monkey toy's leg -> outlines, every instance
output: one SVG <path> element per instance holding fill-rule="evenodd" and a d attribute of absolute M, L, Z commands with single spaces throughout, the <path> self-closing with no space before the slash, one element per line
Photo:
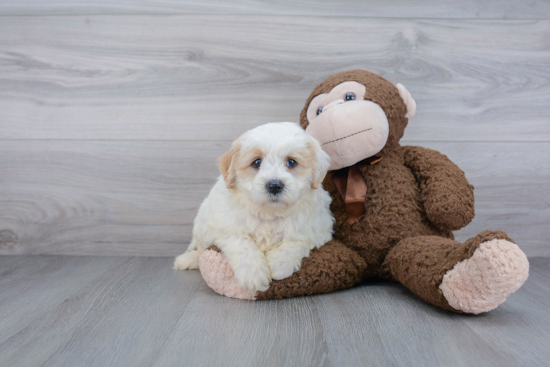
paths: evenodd
<path fill-rule="evenodd" d="M 509 295 L 519 289 L 528 277 L 529 264 L 525 255 L 514 242 L 502 231 L 485 231 L 463 243 L 434 236 L 424 236 L 408 238 L 401 241 L 389 253 L 383 265 L 384 272 L 390 272 L 393 277 L 427 302 L 453 312 L 477 314 L 492 310 L 505 301 Z"/>
<path fill-rule="evenodd" d="M 285 298 L 330 292 L 351 287 L 361 282 L 367 266 L 362 257 L 339 242 L 335 241 L 330 241 L 319 249 L 312 250 L 309 257 L 303 259 L 301 268 L 290 277 L 282 280 L 274 280 L 267 291 L 254 294 L 238 288 L 231 268 L 218 249 L 213 246 L 204 251 L 199 260 L 199 266 L 203 277 L 209 286 L 218 293 L 230 297 L 244 299 L 253 299 L 260 300 Z"/>

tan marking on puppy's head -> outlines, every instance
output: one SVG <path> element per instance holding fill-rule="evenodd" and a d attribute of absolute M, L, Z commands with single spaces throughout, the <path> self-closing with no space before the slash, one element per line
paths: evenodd
<path fill-rule="evenodd" d="M 306 146 L 294 149 L 291 153 L 285 156 L 283 160 L 288 163 L 290 159 L 295 162 L 293 167 L 286 166 L 286 171 L 294 177 L 299 180 L 309 180 L 309 177 L 312 176 L 312 172 L 315 168 L 315 163 L 314 158 L 310 149 Z"/>
<path fill-rule="evenodd" d="M 328 154 L 323 151 L 318 141 L 313 138 L 306 143 L 309 153 L 307 159 L 309 164 L 311 168 L 311 187 L 316 190 L 325 177 L 329 168 L 330 164 L 330 158 Z"/>
<path fill-rule="evenodd" d="M 252 166 L 253 162 L 259 159 L 259 160 L 263 161 L 264 157 L 266 156 L 266 152 L 259 147 L 249 147 L 248 149 L 242 148 L 235 162 L 236 174 L 242 181 L 247 182 L 252 182 L 254 176 L 258 173 L 258 169 Z"/>
<path fill-rule="evenodd" d="M 236 165 L 240 155 L 240 152 L 242 145 L 239 138 L 233 142 L 233 143 L 231 148 L 218 159 L 218 165 L 228 189 L 235 188 L 237 176 L 236 175 Z"/>
<path fill-rule="evenodd" d="M 320 183 L 319 176 L 317 173 L 317 168 L 318 162 L 314 144 L 313 140 L 306 142 L 307 150 L 307 154 L 304 158 L 306 159 L 307 164 L 310 168 L 311 172 L 311 189 L 317 189 Z"/>

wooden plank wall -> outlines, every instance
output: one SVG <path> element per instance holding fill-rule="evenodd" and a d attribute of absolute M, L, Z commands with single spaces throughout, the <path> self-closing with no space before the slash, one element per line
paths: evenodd
<path fill-rule="evenodd" d="M 402 142 L 441 150 L 457 163 L 475 186 L 477 216 L 469 226 L 456 234 L 461 241 L 485 229 L 503 229 L 531 256 L 550 256 L 550 35 L 550 3 L 541 1 L 364 1 L 285 2 L 235 1 L 65 1 L 7 0 L 0 3 L 0 254 L 83 254 L 173 256 L 186 249 L 195 212 L 218 174 L 215 160 L 243 130 L 271 121 L 296 121 L 309 92 L 328 75 L 356 67 L 376 72 L 393 82 L 405 84 L 418 103 L 418 113 L 410 122 Z"/>

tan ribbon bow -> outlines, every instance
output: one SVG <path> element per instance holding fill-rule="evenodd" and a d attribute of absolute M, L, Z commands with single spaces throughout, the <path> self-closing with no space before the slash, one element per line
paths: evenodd
<path fill-rule="evenodd" d="M 355 223 L 366 214 L 366 203 L 365 199 L 367 192 L 367 185 L 358 167 L 359 164 L 365 164 L 372 165 L 379 162 L 382 158 L 377 156 L 373 156 L 351 166 L 333 172 L 333 180 L 341 195 L 345 203 L 347 215 L 347 221 L 350 226 Z"/>

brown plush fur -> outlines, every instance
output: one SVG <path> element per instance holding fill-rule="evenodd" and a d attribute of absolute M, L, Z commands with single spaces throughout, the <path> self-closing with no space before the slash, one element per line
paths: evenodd
<path fill-rule="evenodd" d="M 272 299 L 327 292 L 352 286 L 358 282 L 376 278 L 382 278 L 399 281 L 429 303 L 452 311 L 459 312 L 450 307 L 439 288 L 444 274 L 460 261 L 469 258 L 481 242 L 496 238 L 507 238 L 503 232 L 492 232 L 486 231 L 462 244 L 454 240 L 452 230 L 460 229 L 474 218 L 473 186 L 469 184 L 463 172 L 444 155 L 436 151 L 420 147 L 400 147 L 399 140 L 403 135 L 408 120 L 405 116 L 407 108 L 396 87 L 380 76 L 361 70 L 354 70 L 331 76 L 317 87 L 309 97 L 301 114 L 300 122 L 303 129 L 307 127 L 306 111 L 312 99 L 319 94 L 328 92 L 335 86 L 346 81 L 355 81 L 366 85 L 365 99 L 379 104 L 386 114 L 390 125 L 390 132 L 386 146 L 376 155 L 383 157 L 379 163 L 372 165 L 357 163 L 360 171 L 367 184 L 368 189 L 366 197 L 367 206 L 365 216 L 351 226 L 347 224 L 346 209 L 342 198 L 329 172 L 322 185 L 330 194 L 333 200 L 331 208 L 336 220 L 334 239 L 319 250 L 315 250 L 303 261 L 301 269 L 289 278 L 279 281 L 274 281 L 268 291 L 258 294 L 257 299 Z"/>
<path fill-rule="evenodd" d="M 392 274 L 394 278 L 429 303 L 454 312 L 461 312 L 450 307 L 439 287 L 446 272 L 450 270 L 459 262 L 473 256 L 475 250 L 484 242 L 494 239 L 503 239 L 513 242 L 503 231 L 484 231 L 475 237 L 468 240 L 463 244 L 450 239 L 445 239 L 435 236 L 423 236 L 406 238 L 390 251 L 383 265 L 383 272 Z"/>
<path fill-rule="evenodd" d="M 301 269 L 294 273 L 292 277 L 280 280 L 274 280 L 269 288 L 266 292 L 257 294 L 256 298 L 260 300 L 265 299 L 276 299 L 314 294 L 327 293 L 341 289 L 348 288 L 360 283 L 367 266 L 363 258 L 356 253 L 337 241 L 330 241 L 319 249 L 314 249 L 311 253 L 309 257 L 303 260 Z"/>

